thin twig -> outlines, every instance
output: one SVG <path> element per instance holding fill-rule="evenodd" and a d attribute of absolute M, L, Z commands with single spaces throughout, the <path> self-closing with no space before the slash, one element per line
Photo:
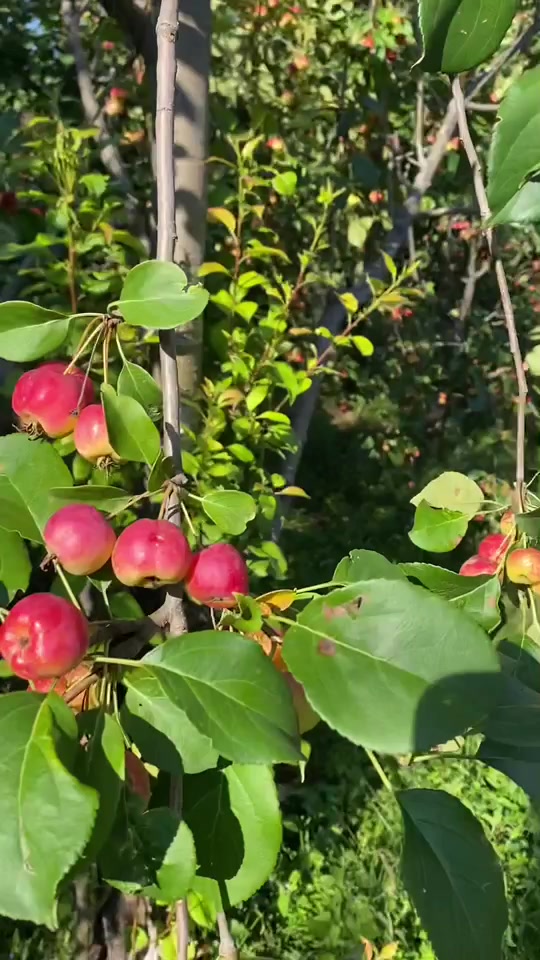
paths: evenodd
<path fill-rule="evenodd" d="M 516 374 L 518 389 L 516 459 L 516 474 L 515 487 L 519 510 L 523 510 L 525 471 L 525 424 L 528 388 L 516 326 L 515 317 L 504 266 L 496 250 L 493 230 L 485 225 L 485 232 L 489 250 L 493 260 L 509 342 Z M 466 110 L 466 106 L 460 79 L 456 77 L 452 85 L 453 96 L 456 107 L 460 135 L 473 175 L 474 188 L 479 206 L 481 217 L 485 224 L 489 221 L 491 213 L 479 158 L 470 133 Z"/>
<path fill-rule="evenodd" d="M 177 947 L 177 960 L 187 960 L 190 940 L 189 929 L 189 918 L 186 901 L 182 900 L 177 902 L 176 907 L 176 925 Z"/>
<path fill-rule="evenodd" d="M 230 932 L 226 915 L 224 912 L 218 912 L 216 916 L 220 940 L 219 947 L 219 956 L 220 960 L 238 960 L 238 953 L 235 942 Z"/>

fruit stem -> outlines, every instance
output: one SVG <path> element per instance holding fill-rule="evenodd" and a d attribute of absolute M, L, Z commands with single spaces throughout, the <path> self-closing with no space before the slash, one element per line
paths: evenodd
<path fill-rule="evenodd" d="M 93 340 L 101 334 L 102 326 L 102 319 L 100 315 L 98 326 L 88 334 L 89 329 L 95 325 L 91 322 L 85 330 L 86 337 L 83 333 L 83 339 L 80 345 L 76 351 L 72 359 L 64 371 L 64 375 L 69 374 L 79 358 Z"/>
<path fill-rule="evenodd" d="M 99 655 L 94 658 L 94 662 L 99 663 L 110 664 L 118 666 L 135 667 L 140 667 L 145 665 L 141 661 L 129 659 L 110 657 Z"/>
<path fill-rule="evenodd" d="M 62 568 L 58 562 L 55 562 L 55 570 L 59 577 L 62 582 L 68 596 L 74 606 L 82 612 L 82 608 L 72 589 L 66 576 Z"/>
<path fill-rule="evenodd" d="M 109 351 L 111 335 L 111 330 L 107 329 L 104 337 L 103 348 L 103 380 L 104 384 L 108 384 Z"/>
<path fill-rule="evenodd" d="M 540 624 L 538 616 L 538 613 L 535 602 L 535 596 L 532 590 L 528 589 L 527 591 L 529 599 L 529 604 L 531 612 L 532 619 L 538 633 L 538 639 L 532 638 L 538 647 L 540 644 Z"/>
<path fill-rule="evenodd" d="M 185 518 L 189 528 L 192 534 L 195 538 L 197 537 L 195 529 L 192 522 L 188 511 L 183 501 L 180 501 L 180 507 L 183 514 Z"/>
<path fill-rule="evenodd" d="M 378 759 L 378 758 L 374 752 L 366 748 L 366 753 L 372 765 L 376 771 L 386 789 L 393 793 L 394 793 L 394 789 L 391 783 Z"/>

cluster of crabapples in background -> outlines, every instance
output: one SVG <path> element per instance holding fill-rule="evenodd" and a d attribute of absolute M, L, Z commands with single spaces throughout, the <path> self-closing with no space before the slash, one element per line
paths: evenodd
<path fill-rule="evenodd" d="M 152 587 L 183 582 L 190 599 L 215 609 L 226 609 L 236 606 L 238 594 L 247 594 L 249 589 L 247 566 L 241 554 L 230 544 L 218 543 L 194 553 L 180 528 L 166 519 L 138 519 L 118 535 L 103 514 L 89 504 L 70 504 L 59 509 L 47 522 L 44 532 L 47 559 L 59 565 L 66 573 L 78 576 L 92 576 L 109 563 L 117 580 L 129 587 Z M 103 407 L 95 402 L 94 387 L 84 372 L 64 363 L 47 363 L 22 375 L 13 392 L 12 405 L 21 427 L 34 437 L 43 436 L 56 439 L 72 434 L 77 451 L 91 462 L 102 465 L 119 459 L 110 445 Z M 12 608 L 0 629 L 0 652 L 16 675 L 31 682 L 34 689 L 47 690 L 60 678 L 65 678 L 86 655 L 89 645 L 89 625 L 82 613 L 70 602 L 53 594 L 43 593 L 25 597 Z"/>
<path fill-rule="evenodd" d="M 459 572 L 462 576 L 501 575 L 505 572 L 508 580 L 517 585 L 530 587 L 535 594 L 540 595 L 540 550 L 533 547 L 520 547 L 510 550 L 516 539 L 515 515 L 508 510 L 503 516 L 500 523 L 501 533 L 487 535 L 478 546 L 478 553 L 468 559 L 462 566 Z"/>

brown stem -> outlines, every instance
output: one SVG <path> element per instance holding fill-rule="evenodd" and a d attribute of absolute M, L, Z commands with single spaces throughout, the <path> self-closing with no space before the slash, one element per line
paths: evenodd
<path fill-rule="evenodd" d="M 219 956 L 220 960 L 238 960 L 238 954 L 234 940 L 230 932 L 225 912 L 219 912 L 217 915 L 217 922 L 220 940 L 219 949 Z"/>
<path fill-rule="evenodd" d="M 509 342 L 514 364 L 518 388 L 516 456 L 516 474 L 515 487 L 519 510 L 523 510 L 525 471 L 525 445 L 526 435 L 525 424 L 528 388 L 520 345 L 516 327 L 515 316 L 503 263 L 497 251 L 492 228 L 484 227 L 489 250 L 493 260 Z M 463 91 L 459 77 L 455 77 L 452 86 L 453 96 L 456 107 L 459 132 L 473 175 L 474 188 L 478 203 L 481 217 L 485 225 L 489 221 L 491 214 L 480 161 L 469 128 Z"/>
<path fill-rule="evenodd" d="M 177 946 L 177 960 L 187 960 L 190 940 L 189 931 L 189 917 L 185 899 L 177 902 L 176 907 L 176 924 Z"/>

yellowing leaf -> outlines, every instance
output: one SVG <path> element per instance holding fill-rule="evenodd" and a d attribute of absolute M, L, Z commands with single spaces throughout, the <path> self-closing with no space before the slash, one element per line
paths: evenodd
<path fill-rule="evenodd" d="M 222 264 L 218 262 L 205 262 L 199 267 L 198 276 L 202 278 L 209 275 L 218 273 L 223 274 L 230 275 L 230 271 Z"/>
<path fill-rule="evenodd" d="M 374 354 L 374 348 L 373 344 L 367 337 L 361 336 L 357 336 L 351 338 L 354 345 L 359 351 L 363 356 L 368 357 Z"/>
<path fill-rule="evenodd" d="M 222 224 L 234 235 L 236 228 L 236 221 L 234 215 L 226 209 L 222 207 L 214 207 L 208 209 L 208 217 L 209 219 Z"/>
<path fill-rule="evenodd" d="M 349 314 L 353 314 L 357 312 L 359 305 L 357 298 L 353 295 L 349 293 L 346 293 L 339 296 L 340 301 Z"/>
<path fill-rule="evenodd" d="M 309 495 L 301 487 L 295 486 L 288 486 L 277 492 L 277 495 L 283 495 L 297 497 L 301 497 L 305 498 L 310 499 Z"/>
<path fill-rule="evenodd" d="M 257 598 L 258 603 L 269 607 L 275 609 L 283 611 L 288 609 L 294 602 L 296 598 L 296 592 L 291 590 L 275 590 L 262 595 Z"/>

